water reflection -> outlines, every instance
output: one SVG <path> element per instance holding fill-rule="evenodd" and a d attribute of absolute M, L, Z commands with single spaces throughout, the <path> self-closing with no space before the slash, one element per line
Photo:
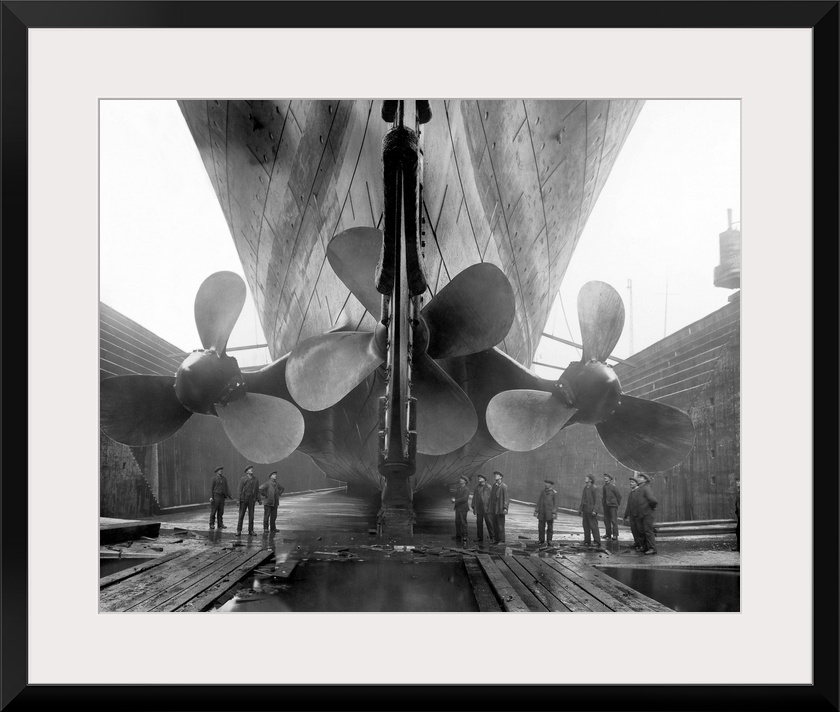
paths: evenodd
<path fill-rule="evenodd" d="M 740 612 L 740 571 L 731 569 L 691 568 L 674 567 L 664 568 L 646 567 L 642 568 L 598 566 L 598 569 L 628 586 L 678 612 Z"/>
<path fill-rule="evenodd" d="M 299 564 L 291 581 L 287 584 L 255 582 L 252 590 L 239 594 L 220 608 L 220 611 L 243 612 L 254 611 L 271 612 L 462 612 L 478 610 L 469 580 L 462 562 L 425 562 L 416 564 L 379 560 L 355 560 L 351 561 L 311 561 Z"/>

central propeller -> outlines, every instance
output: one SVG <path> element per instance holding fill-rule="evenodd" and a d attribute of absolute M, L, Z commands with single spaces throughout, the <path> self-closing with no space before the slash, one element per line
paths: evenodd
<path fill-rule="evenodd" d="M 137 375 L 119 376 L 103 379 L 100 385 L 101 429 L 113 440 L 132 446 L 148 446 L 169 438 L 179 430 L 193 413 L 218 416 L 231 442 L 242 455 L 254 462 L 268 464 L 284 459 L 299 445 L 304 433 L 304 419 L 295 405 L 281 398 L 257 393 L 249 393 L 236 359 L 225 354 L 228 339 L 245 302 L 246 288 L 242 279 L 233 272 L 217 272 L 206 279 L 199 288 L 195 302 L 195 320 L 203 348 L 189 354 L 173 377 Z"/>
<path fill-rule="evenodd" d="M 486 412 L 488 429 L 496 441 L 508 450 L 523 451 L 535 449 L 551 439 L 560 429 L 575 424 L 594 424 L 605 447 L 621 465 L 640 472 L 660 472 L 676 467 L 693 448 L 695 435 L 691 417 L 677 408 L 623 394 L 619 381 L 612 368 L 605 363 L 619 339 L 624 325 L 624 308 L 620 296 L 609 284 L 593 281 L 584 285 L 578 296 L 578 309 L 583 349 L 582 361 L 570 364 L 556 383 L 546 382 L 546 390 L 519 389 L 501 392 L 490 401 Z"/>
<path fill-rule="evenodd" d="M 504 338 L 512 325 L 514 314 L 513 290 L 503 272 L 493 264 L 481 263 L 467 268 L 453 278 L 421 311 L 416 325 L 411 367 L 412 394 L 417 398 L 417 452 L 436 455 L 453 451 L 470 440 L 477 430 L 478 418 L 470 399 L 435 360 L 467 355 L 492 348 Z M 374 332 L 330 332 L 303 342 L 290 353 L 286 371 L 288 390 L 298 405 L 308 410 L 324 410 L 338 402 L 385 361 L 387 334 L 385 325 L 379 322 Z M 374 275 L 383 239 L 380 230 L 373 228 L 351 228 L 334 237 L 328 248 L 327 255 L 334 272 L 368 311 L 379 314 L 382 298 L 374 284 Z"/>

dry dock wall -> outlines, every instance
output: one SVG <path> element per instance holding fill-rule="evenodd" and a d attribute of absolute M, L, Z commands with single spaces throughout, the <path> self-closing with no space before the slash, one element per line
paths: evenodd
<path fill-rule="evenodd" d="M 115 442 L 100 432 L 100 516 L 126 518 L 154 516 L 163 508 L 209 501 L 209 482 L 216 466 L 224 466 L 231 493 L 236 498 L 238 482 L 249 462 L 231 445 L 218 418 L 194 414 L 177 434 L 157 445 L 146 447 L 129 447 Z M 174 375 L 186 353 L 100 301 L 100 378 L 126 374 Z M 290 492 L 338 486 L 339 482 L 327 478 L 306 455 L 296 452 L 281 463 L 274 465 L 255 465 L 255 475 L 263 483 L 272 470 L 277 470 L 280 482 Z"/>
<path fill-rule="evenodd" d="M 737 295 L 731 303 L 627 359 L 634 365 L 617 364 L 615 369 L 625 393 L 674 406 L 688 412 L 694 424 L 696 436 L 694 448 L 684 462 L 671 470 L 653 475 L 653 490 L 660 503 L 657 513 L 658 521 L 683 521 L 734 517 L 734 483 L 740 476 L 740 302 Z M 599 488 L 603 481 L 600 475 L 605 472 L 614 475 L 625 501 L 632 472 L 618 464 L 605 449 L 594 427 L 577 425 L 563 430 L 548 443 L 529 453 L 505 453 L 486 464 L 482 471 L 489 475 L 494 469 L 503 472 L 513 498 L 534 502 L 546 477 L 555 480 L 561 506 L 577 509 L 586 473 L 594 473 Z"/>

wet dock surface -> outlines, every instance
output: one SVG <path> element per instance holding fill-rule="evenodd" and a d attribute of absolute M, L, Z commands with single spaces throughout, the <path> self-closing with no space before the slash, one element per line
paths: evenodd
<path fill-rule="evenodd" d="M 336 611 L 426 611 L 445 612 L 491 610 L 554 611 L 695 610 L 665 601 L 619 570 L 638 569 L 726 569 L 737 578 L 741 554 L 731 551 L 735 537 L 729 534 L 661 539 L 657 556 L 643 556 L 634 550 L 629 529 L 620 526 L 618 541 L 603 542 L 602 547 L 584 547 L 580 518 L 561 513 L 555 523 L 553 548 L 538 546 L 532 506 L 513 503 L 506 521 L 507 540 L 504 546 L 479 546 L 474 540 L 476 519 L 469 514 L 470 540 L 465 549 L 453 540 L 454 514 L 448 501 L 416 501 L 417 517 L 412 537 L 376 536 L 377 499 L 334 490 L 283 497 L 278 512 L 276 533 L 263 534 L 260 507 L 256 511 L 255 536 L 247 536 L 247 515 L 243 535 L 236 536 L 237 507 L 227 506 L 223 529 L 209 530 L 209 507 L 173 512 L 149 520 L 161 523 L 159 538 L 109 545 L 106 554 L 121 557 L 150 557 L 163 557 L 182 550 L 180 555 L 160 565 L 157 576 L 171 568 L 164 585 L 178 587 L 177 596 L 159 596 L 154 603 L 135 600 L 141 593 L 115 595 L 115 591 L 135 579 L 133 587 L 154 574 L 155 566 L 101 589 L 100 610 Z M 200 573 L 223 553 L 229 561 Z M 171 581 L 179 567 L 194 578 Z M 609 574 L 597 569 L 609 566 Z"/>

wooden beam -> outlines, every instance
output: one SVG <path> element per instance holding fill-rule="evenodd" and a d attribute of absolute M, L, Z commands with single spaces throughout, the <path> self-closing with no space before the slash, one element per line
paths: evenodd
<path fill-rule="evenodd" d="M 495 561 L 499 569 L 517 593 L 522 599 L 528 607 L 530 611 L 537 612 L 545 612 L 550 609 L 540 601 L 519 578 L 516 573 L 508 562 L 514 558 L 512 557 L 503 556 Z"/>
<path fill-rule="evenodd" d="M 554 596 L 550 594 L 526 568 L 521 565 L 520 560 L 510 557 L 505 557 L 505 563 L 511 571 L 515 573 L 523 583 L 544 606 L 548 611 L 555 612 L 569 612 L 570 609 L 561 602 Z"/>
<path fill-rule="evenodd" d="M 493 589 L 495 595 L 504 610 L 508 612 L 528 612 L 528 608 L 498 568 L 493 560 L 489 555 L 484 554 L 480 554 L 476 557 L 489 581 Z"/>
<path fill-rule="evenodd" d="M 100 590 L 115 583 L 162 564 L 186 553 L 187 549 L 182 549 L 162 556 L 157 557 L 153 560 L 135 566 L 100 578 Z"/>
<path fill-rule="evenodd" d="M 463 562 L 472 586 L 474 595 L 480 612 L 501 612 L 501 609 L 496 599 L 492 589 L 489 583 L 477 561 L 473 558 L 465 558 Z"/>

